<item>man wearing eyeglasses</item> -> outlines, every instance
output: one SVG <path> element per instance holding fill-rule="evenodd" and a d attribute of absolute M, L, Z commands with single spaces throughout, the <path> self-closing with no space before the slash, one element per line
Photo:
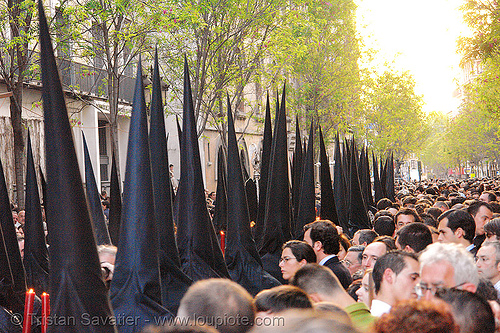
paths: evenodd
<path fill-rule="evenodd" d="M 479 282 L 479 275 L 475 265 L 473 257 L 462 245 L 453 243 L 433 243 L 426 248 L 419 257 L 420 267 L 420 274 L 421 280 L 416 289 L 417 293 L 421 298 L 432 299 L 438 290 L 445 288 L 456 288 L 472 292 L 476 292 L 477 286 Z"/>
<path fill-rule="evenodd" d="M 479 276 L 488 279 L 494 286 L 497 291 L 497 293 L 500 297 L 500 241 L 485 241 L 477 253 L 476 264 L 478 270 Z"/>

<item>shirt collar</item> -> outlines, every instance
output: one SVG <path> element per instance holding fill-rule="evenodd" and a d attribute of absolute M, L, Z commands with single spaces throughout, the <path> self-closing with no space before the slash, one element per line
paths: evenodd
<path fill-rule="evenodd" d="M 323 266 L 321 265 L 323 265 L 329 260 L 334 257 L 336 257 L 336 255 L 332 255 L 334 254 L 330 255 L 329 255 L 322 259 L 319 263 L 319 265 Z"/>

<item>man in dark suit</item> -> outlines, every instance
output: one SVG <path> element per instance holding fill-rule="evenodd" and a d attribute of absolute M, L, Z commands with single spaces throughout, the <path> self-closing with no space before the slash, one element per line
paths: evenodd
<path fill-rule="evenodd" d="M 347 269 L 339 260 L 337 256 L 340 249 L 340 238 L 337 230 L 334 224 L 328 220 L 319 220 L 308 224 L 304 228 L 304 241 L 313 247 L 316 257 L 317 263 L 331 269 L 338 278 L 344 288 L 348 288 L 348 287 L 352 281 L 351 275 Z"/>

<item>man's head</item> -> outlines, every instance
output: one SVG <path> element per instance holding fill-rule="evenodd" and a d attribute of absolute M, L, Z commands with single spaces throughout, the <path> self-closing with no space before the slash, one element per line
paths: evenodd
<path fill-rule="evenodd" d="M 448 288 L 457 287 L 474 292 L 477 288 L 479 281 L 479 276 L 472 256 L 462 245 L 451 243 L 433 243 L 424 250 L 419 257 L 420 265 L 421 288 L 423 296 L 427 298 L 432 298 L 436 291 L 441 288 Z"/>
<path fill-rule="evenodd" d="M 492 282 L 493 285 L 500 281 L 500 241 L 494 241 L 490 242 L 488 241 L 483 243 L 477 253 L 476 259 L 476 263 L 478 271 L 480 277 L 487 279 Z"/>
<path fill-rule="evenodd" d="M 385 243 L 383 242 L 373 242 L 369 244 L 368 244 L 363 252 L 362 259 L 362 266 L 363 270 L 365 270 L 369 268 L 373 268 L 377 260 L 383 255 L 387 253 L 387 247 Z"/>
<path fill-rule="evenodd" d="M 297 271 L 291 282 L 291 284 L 305 291 L 315 302 L 330 301 L 335 302 L 336 295 L 343 293 L 346 293 L 340 282 L 333 272 L 329 269 L 323 266 L 316 264 L 308 264 Z"/>
<path fill-rule="evenodd" d="M 343 263 L 349 271 L 351 275 L 351 276 L 361 269 L 362 267 L 362 262 L 363 252 L 365 248 L 364 246 L 351 246 L 348 250 L 346 255 L 343 260 Z"/>
<path fill-rule="evenodd" d="M 204 317 L 206 324 L 213 323 L 217 324 L 215 328 L 220 332 L 229 333 L 239 333 L 247 332 L 253 325 L 255 314 L 251 295 L 242 287 L 236 283 L 226 279 L 208 279 L 198 281 L 191 286 L 181 300 L 177 316 L 180 318 L 187 318 L 193 320 Z M 223 320 L 223 318 L 229 318 L 238 319 L 238 325 L 229 325 L 235 321 Z M 217 318 L 221 318 L 222 324 L 218 324 Z"/>
<path fill-rule="evenodd" d="M 393 202 L 389 199 L 387 198 L 383 198 L 379 200 L 376 205 L 377 210 L 384 210 L 392 206 Z"/>
<path fill-rule="evenodd" d="M 493 192 L 489 191 L 483 191 L 479 198 L 480 201 L 483 201 L 488 203 L 493 201 L 497 201 L 496 196 Z"/>
<path fill-rule="evenodd" d="M 475 235 L 475 224 L 474 220 L 470 214 L 463 210 L 454 209 L 447 211 L 440 216 L 438 229 L 440 234 L 438 240 L 445 243 L 458 243 L 466 245 L 466 246 L 472 242 Z"/>
<path fill-rule="evenodd" d="M 352 241 L 352 245 L 361 245 L 365 246 L 371 243 L 378 235 L 376 232 L 370 229 L 363 229 L 356 231 L 356 232 L 353 237 Z"/>
<path fill-rule="evenodd" d="M 443 212 L 444 212 L 450 209 L 449 208 L 448 204 L 444 201 L 436 201 L 433 206 L 434 207 L 438 208 Z"/>
<path fill-rule="evenodd" d="M 413 252 L 417 253 L 423 250 L 430 244 L 432 244 L 432 235 L 428 227 L 424 224 L 419 222 L 415 222 L 407 225 L 400 229 L 396 240 L 396 244 L 399 250 L 402 250 L 408 252 Z"/>
<path fill-rule="evenodd" d="M 331 221 L 325 220 L 320 220 L 307 224 L 304 228 L 304 241 L 311 245 L 316 253 L 317 258 L 318 262 L 328 255 L 334 254 L 334 255 L 338 254 L 340 247 L 340 241 L 338 232 L 335 226 Z"/>
<path fill-rule="evenodd" d="M 500 241 L 500 218 L 495 218 L 485 224 L 484 229 L 486 236 L 486 240 L 489 241 Z"/>
<path fill-rule="evenodd" d="M 376 298 L 392 305 L 399 301 L 417 297 L 415 291 L 415 287 L 419 281 L 419 263 L 416 256 L 411 253 L 399 251 L 391 251 L 379 258 L 374 265 L 372 276 L 374 281 Z"/>
<path fill-rule="evenodd" d="M 410 223 L 416 222 L 420 222 L 420 218 L 416 212 L 415 210 L 408 208 L 403 208 L 398 211 L 394 218 L 395 223 L 396 227 L 396 231 L 400 229 L 406 225 Z"/>
<path fill-rule="evenodd" d="M 254 306 L 258 316 L 273 315 L 289 309 L 312 309 L 312 301 L 308 295 L 303 290 L 291 285 L 282 285 L 274 288 L 263 290 L 256 295 L 253 301 Z"/>
<path fill-rule="evenodd" d="M 379 235 L 393 236 L 396 228 L 395 227 L 394 220 L 392 217 L 386 216 L 381 216 L 376 219 L 375 220 L 373 226 L 375 232 Z"/>
<path fill-rule="evenodd" d="M 473 217 L 475 224 L 475 235 L 482 235 L 485 233 L 484 229 L 484 225 L 492 219 L 493 213 L 491 206 L 486 202 L 482 201 L 478 201 L 473 203 L 469 206 L 467 210 L 469 214 Z"/>

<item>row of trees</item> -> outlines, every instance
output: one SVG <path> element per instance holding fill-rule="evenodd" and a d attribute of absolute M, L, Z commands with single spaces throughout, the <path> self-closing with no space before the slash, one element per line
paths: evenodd
<path fill-rule="evenodd" d="M 350 132 L 363 139 L 379 154 L 394 150 L 398 159 L 419 147 L 428 131 L 421 110 L 422 100 L 414 91 L 414 81 L 408 73 L 398 73 L 389 69 L 378 74 L 373 70 L 359 70 L 358 64 L 362 55 L 359 38 L 356 32 L 354 1 L 336 0 L 326 1 L 304 0 L 218 0 L 63 0 L 52 12 L 51 26 L 58 56 L 83 62 L 90 65 L 83 75 L 92 74 L 92 65 L 106 72 L 100 84 L 106 85 L 106 93 L 102 93 L 109 103 L 109 114 L 105 113 L 110 125 L 113 150 L 118 161 L 117 119 L 121 113 L 119 95 L 123 75 L 132 74 L 140 54 L 146 65 L 156 46 L 159 50 L 164 84 L 169 90 L 166 112 L 178 112 L 182 96 L 183 59 L 186 55 L 191 71 L 195 110 L 201 135 L 208 123 L 223 133 L 225 121 L 225 92 L 229 93 L 237 110 L 245 110 L 247 118 L 261 118 L 266 91 L 274 94 L 286 81 L 288 110 L 290 116 L 297 114 L 306 125 L 312 120 L 321 124 L 327 140 L 337 132 Z M 0 45 L 0 79 L 13 94 L 11 98 L 11 119 L 15 137 L 16 183 L 23 183 L 22 93 L 23 82 L 37 77 L 36 45 L 37 41 L 37 18 L 33 0 L 11 0 L 0 5 L 1 32 L 3 41 Z M 92 99 L 76 94 L 84 103 L 92 103 Z M 23 198 L 19 190 L 17 201 L 22 206 Z M 250 90 L 254 93 L 252 98 L 246 93 Z"/>

